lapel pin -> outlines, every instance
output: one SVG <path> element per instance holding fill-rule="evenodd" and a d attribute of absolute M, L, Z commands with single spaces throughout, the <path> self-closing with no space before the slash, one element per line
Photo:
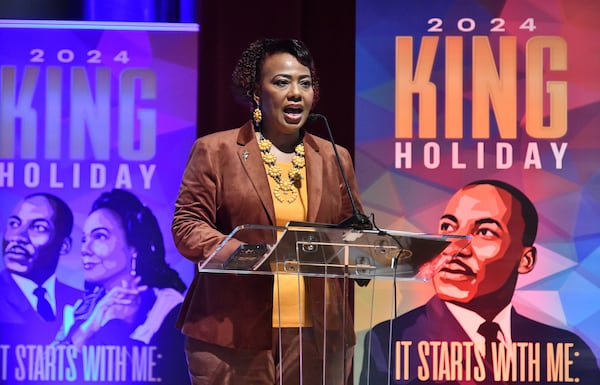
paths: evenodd
<path fill-rule="evenodd" d="M 242 157 L 244 161 L 247 160 L 247 159 L 249 155 L 250 154 L 246 151 L 245 150 L 242 154 Z"/>

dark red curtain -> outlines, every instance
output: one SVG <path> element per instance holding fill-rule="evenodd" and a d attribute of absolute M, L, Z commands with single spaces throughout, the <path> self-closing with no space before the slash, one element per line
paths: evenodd
<path fill-rule="evenodd" d="M 321 87 L 321 98 L 315 110 L 327 116 L 336 142 L 348 148 L 352 154 L 354 149 L 355 41 L 355 1 L 331 2 L 320 0 L 273 0 L 251 1 L 229 0 L 199 0 L 196 7 L 200 28 L 198 109 L 198 135 L 236 127 L 250 118 L 250 112 L 234 100 L 231 90 L 231 73 L 243 49 L 253 41 L 265 37 L 289 37 L 304 40 L 315 59 Z M 321 122 L 315 122 L 311 127 L 312 132 L 325 137 L 327 133 Z"/>

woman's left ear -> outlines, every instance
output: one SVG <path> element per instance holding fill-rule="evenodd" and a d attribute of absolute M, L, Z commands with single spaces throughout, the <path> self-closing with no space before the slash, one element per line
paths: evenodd
<path fill-rule="evenodd" d="M 528 273 L 533 270 L 535 264 L 537 259 L 537 249 L 533 246 L 528 246 L 530 247 L 525 247 L 521 256 L 520 262 L 519 264 L 518 271 L 520 274 L 524 274 Z"/>
<path fill-rule="evenodd" d="M 259 95 L 258 97 L 256 93 L 254 93 L 253 96 L 253 101 L 254 101 L 256 106 L 260 106 L 260 100 Z"/>

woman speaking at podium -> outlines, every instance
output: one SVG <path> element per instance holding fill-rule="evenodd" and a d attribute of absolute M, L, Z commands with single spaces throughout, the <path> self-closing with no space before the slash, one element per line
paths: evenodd
<path fill-rule="evenodd" d="M 241 127 L 207 135 L 195 140 L 181 182 L 172 225 L 174 240 L 181 254 L 196 263 L 209 256 L 236 226 L 246 224 L 283 226 L 292 220 L 336 224 L 351 216 L 356 209 L 348 192 L 331 142 L 308 133 L 305 128 L 310 113 L 319 98 L 319 86 L 312 56 L 301 41 L 289 39 L 264 39 L 252 43 L 242 54 L 233 72 L 233 87 L 250 108 L 251 119 Z M 349 376 L 355 339 L 350 311 L 345 296 L 344 280 L 280 275 L 276 281 L 272 275 L 224 274 L 200 272 L 195 277 L 187 293 L 177 325 L 186 336 L 186 351 L 191 379 L 195 385 L 283 384 L 343 385 Z M 346 149 L 338 146 L 337 150 L 357 207 L 361 209 L 351 157 Z M 268 239 L 244 240 L 251 243 L 270 243 Z"/>

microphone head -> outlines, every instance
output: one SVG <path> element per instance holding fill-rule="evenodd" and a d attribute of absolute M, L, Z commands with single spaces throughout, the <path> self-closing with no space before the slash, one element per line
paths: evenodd
<path fill-rule="evenodd" d="M 364 215 L 360 211 L 356 210 L 352 216 L 341 222 L 338 226 L 342 228 L 351 228 L 357 230 L 372 230 L 374 227 L 368 216 Z"/>

